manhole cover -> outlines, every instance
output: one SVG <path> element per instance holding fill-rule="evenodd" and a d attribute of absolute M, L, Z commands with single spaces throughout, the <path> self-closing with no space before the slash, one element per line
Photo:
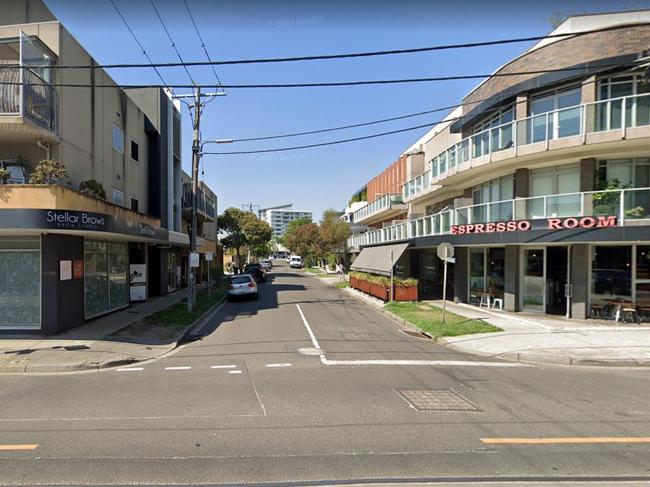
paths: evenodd
<path fill-rule="evenodd" d="M 459 394 L 451 390 L 433 390 L 413 389 L 411 390 L 397 390 L 396 392 L 413 407 L 419 411 L 454 411 L 479 412 L 482 410 Z"/>
<path fill-rule="evenodd" d="M 413 330 L 405 329 L 401 329 L 400 331 L 405 334 L 412 337 L 423 339 L 430 339 L 428 336 L 421 332 Z"/>

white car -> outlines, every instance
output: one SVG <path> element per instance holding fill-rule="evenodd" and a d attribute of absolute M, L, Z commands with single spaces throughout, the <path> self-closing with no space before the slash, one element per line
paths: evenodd
<path fill-rule="evenodd" d="M 292 268 L 302 268 L 303 264 L 302 259 L 300 256 L 295 256 L 295 255 L 290 257 L 290 261 L 289 261 L 291 269 Z"/>
<path fill-rule="evenodd" d="M 228 300 L 238 297 L 250 297 L 254 299 L 258 299 L 258 287 L 252 275 L 248 274 L 232 275 L 228 278 L 227 295 Z"/>

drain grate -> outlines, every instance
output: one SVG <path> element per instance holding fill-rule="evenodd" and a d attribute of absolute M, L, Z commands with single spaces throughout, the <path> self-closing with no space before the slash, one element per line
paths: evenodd
<path fill-rule="evenodd" d="M 419 411 L 453 411 L 476 412 L 481 412 L 481 409 L 459 394 L 451 390 L 437 390 L 415 389 L 409 390 L 396 390 L 397 394 L 399 395 L 413 407 Z"/>
<path fill-rule="evenodd" d="M 430 337 L 421 332 L 413 330 L 405 329 L 401 329 L 400 331 L 405 334 L 409 336 L 421 339 L 425 339 L 429 340 L 431 338 Z"/>

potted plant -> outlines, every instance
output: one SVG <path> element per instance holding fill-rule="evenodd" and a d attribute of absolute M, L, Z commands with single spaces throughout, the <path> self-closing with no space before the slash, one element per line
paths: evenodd
<path fill-rule="evenodd" d="M 30 176 L 30 184 L 36 184 L 51 185 L 65 183 L 68 179 L 67 170 L 63 164 L 57 161 L 47 159 L 39 162 L 34 171 Z"/>
<path fill-rule="evenodd" d="M 91 180 L 82 181 L 79 186 L 79 192 L 95 198 L 106 200 L 106 192 L 102 184 L 94 179 L 89 179 Z"/>
<path fill-rule="evenodd" d="M 11 176 L 11 174 L 9 170 L 5 168 L 0 168 L 0 184 L 7 184 L 8 181 Z"/>

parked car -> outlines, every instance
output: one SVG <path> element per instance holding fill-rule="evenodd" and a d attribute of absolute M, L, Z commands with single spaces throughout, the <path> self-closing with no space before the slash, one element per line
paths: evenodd
<path fill-rule="evenodd" d="M 267 271 L 273 268 L 271 267 L 273 266 L 271 261 L 267 259 L 265 259 L 260 262 L 262 269 Z"/>
<path fill-rule="evenodd" d="M 302 258 L 299 256 L 295 256 L 295 255 L 290 257 L 290 267 L 293 268 L 302 268 L 303 266 Z"/>
<path fill-rule="evenodd" d="M 266 276 L 261 264 L 257 263 L 250 263 L 245 265 L 244 269 L 244 273 L 250 274 L 257 283 L 266 281 Z"/>
<path fill-rule="evenodd" d="M 251 274 L 241 274 L 240 275 L 230 276 L 228 279 L 227 294 L 227 299 L 230 300 L 240 297 L 249 297 L 253 299 L 258 299 L 258 288 L 254 278 Z"/>

